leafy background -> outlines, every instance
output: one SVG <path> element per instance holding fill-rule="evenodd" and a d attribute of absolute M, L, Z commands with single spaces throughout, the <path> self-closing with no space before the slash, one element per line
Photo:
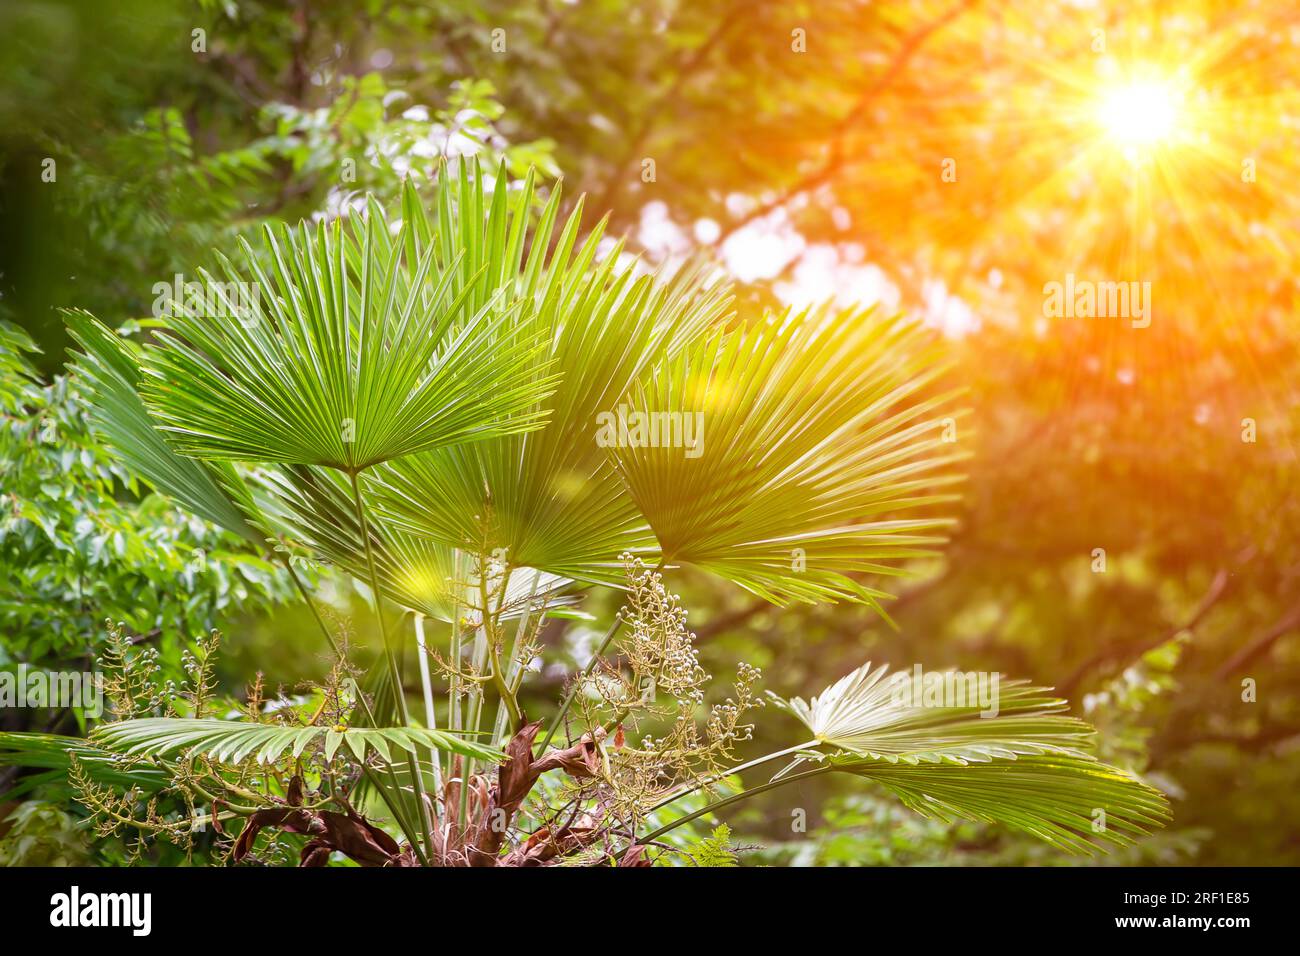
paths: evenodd
<path fill-rule="evenodd" d="M 677 579 L 709 669 L 724 673 L 738 657 L 765 668 L 776 691 L 807 696 L 865 659 L 1010 672 L 1062 690 L 1103 732 L 1108 758 L 1146 772 L 1174 796 L 1174 826 L 1111 862 L 1300 863 L 1300 643 L 1300 498 L 1296 498 L 1297 240 L 1294 59 L 1300 32 L 1288 11 L 1226 2 L 1065 5 L 918 0 L 873 6 L 845 0 L 422 2 L 180 2 L 129 0 L 109 5 L 27 1 L 0 10 L 0 295 L 3 500 L 0 530 L 0 665 L 70 666 L 95 654 L 108 617 L 150 641 L 167 667 L 208 627 L 225 632 L 222 684 L 236 690 L 260 670 L 288 686 L 325 668 L 283 576 L 232 536 L 183 515 L 133 482 L 90 430 L 82 389 L 62 372 L 68 337 L 58 307 L 84 307 L 114 325 L 147 316 L 154 286 L 269 222 L 334 213 L 368 193 L 395 201 L 404 175 L 428 176 L 441 155 L 469 155 L 564 183 L 566 209 L 579 195 L 651 262 L 710 247 L 747 283 L 742 294 L 755 303 L 840 292 L 853 302 L 881 299 L 939 325 L 972 414 L 959 425 L 969 460 L 959 524 L 941 560 L 922 566 L 889 607 L 896 630 L 865 608 L 776 609 L 699 577 Z M 807 864 L 1063 862 L 1029 841 L 974 824 L 943 825 L 819 778 L 733 816 L 733 838 L 766 847 L 747 860 Z M 1073 116 L 1096 71 L 1093 31 L 1100 28 L 1116 58 L 1186 66 L 1207 102 L 1207 142 L 1140 175 L 1095 152 Z M 1159 304 L 1153 326 L 1041 319 L 1042 285 L 1067 274 L 1151 278 Z M 115 848 L 86 846 L 71 806 L 52 793 L 9 818 L 0 859 L 115 859 Z M 75 716 L 4 710 L 2 728 L 71 731 Z M 361 622 L 346 583 L 324 582 L 340 618 Z M 593 637 L 575 623 L 553 640 L 575 652 Z M 1236 173 L 1242 156 L 1259 159 L 1260 180 L 1247 190 Z M 940 181 L 943 158 L 957 157 L 958 183 Z M 792 730 L 771 717 L 762 731 L 784 740 Z M 616 599 L 598 593 L 591 609 L 605 617 Z M 1240 440 L 1245 417 L 1258 422 L 1257 442 Z M 43 159 L 57 161 L 57 181 L 41 182 Z M 1107 572 L 1092 572 L 1093 549 L 1106 549 Z M 1257 682 L 1257 701 L 1242 701 L 1242 678 Z M 793 30 L 804 30 L 807 53 L 792 51 Z M 20 327 L 42 351 L 26 352 Z"/>

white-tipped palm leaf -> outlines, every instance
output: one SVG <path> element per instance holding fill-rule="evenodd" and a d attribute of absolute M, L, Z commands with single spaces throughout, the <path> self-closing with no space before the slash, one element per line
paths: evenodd
<path fill-rule="evenodd" d="M 578 246 L 581 202 L 554 239 L 558 195 L 553 195 L 532 235 L 527 262 L 520 267 L 524 221 L 516 217 L 508 231 L 491 237 L 496 210 L 504 205 L 500 185 L 492 197 L 492 213 L 484 214 L 482 193 L 475 183 L 463 186 L 457 228 L 485 238 L 464 244 L 485 254 L 474 263 L 514 296 L 534 306 L 528 317 L 548 344 L 545 358 L 561 379 L 548 402 L 550 421 L 540 430 L 432 452 L 393 462 L 378 471 L 376 509 L 398 527 L 457 546 L 505 551 L 510 562 L 585 581 L 619 583 L 622 579 L 620 553 L 653 554 L 656 542 L 596 439 L 597 414 L 616 407 L 636 379 L 655 363 L 671 355 L 723 316 L 730 300 L 728 289 L 708 283 L 700 266 L 684 268 L 666 282 L 656 275 L 637 275 L 633 264 L 623 262 L 618 244 L 594 265 L 603 230 L 603 222 Z"/>
<path fill-rule="evenodd" d="M 754 327 L 715 333 L 656 368 L 634 394 L 632 411 L 660 416 L 661 425 L 675 415 L 692 417 L 703 425 L 692 450 L 659 434 L 658 447 L 629 440 L 612 452 L 637 505 L 649 521 L 667 561 L 693 564 L 779 604 L 845 599 L 873 603 L 881 593 L 864 588 L 850 574 L 898 574 L 898 561 L 929 553 L 927 547 L 940 540 L 932 532 L 946 524 L 924 509 L 951 498 L 936 490 L 959 479 L 944 468 L 961 457 L 940 440 L 951 395 L 933 390 L 944 365 L 921 329 L 901 319 L 879 319 L 869 312 L 838 314 L 824 311 L 770 317 Z"/>
<path fill-rule="evenodd" d="M 359 761 L 372 751 L 391 763 L 394 750 L 417 757 L 431 748 L 485 760 L 500 761 L 504 755 L 496 748 L 432 729 L 415 727 L 368 728 L 300 727 L 209 719 L 147 718 L 104 724 L 92 733 L 93 742 L 124 754 L 166 757 L 183 751 L 206 756 L 223 763 L 237 763 L 253 757 L 259 764 L 276 760 L 288 753 L 294 759 L 315 742 L 321 741 L 326 759 L 330 759 L 345 745 Z"/>
<path fill-rule="evenodd" d="M 1123 845 L 1169 819 L 1168 803 L 1164 795 L 1127 772 L 1100 762 L 1089 752 L 1093 729 L 1083 721 L 1062 714 L 1067 704 L 1046 690 L 1018 681 L 998 683 L 996 700 L 969 686 L 975 675 L 962 675 L 964 685 L 954 680 L 959 672 L 930 672 L 917 680 L 915 675 L 900 671 L 887 679 L 888 667 L 865 664 L 807 702 L 799 698 L 779 702 L 815 735 L 810 747 L 834 748 L 819 758 L 820 769 L 847 773 L 879 783 L 917 812 L 946 822 L 959 818 L 1003 824 L 1034 835 L 1070 852 L 1092 854 L 1102 844 Z M 963 694 L 965 700 L 946 698 L 928 706 L 938 691 Z"/>
<path fill-rule="evenodd" d="M 914 674 L 902 670 L 889 675 L 887 664 L 874 668 L 868 663 L 845 676 L 808 703 L 799 698 L 776 702 L 806 725 L 818 744 L 892 762 L 919 763 L 966 763 L 1028 755 L 1051 754 L 1086 755 L 1094 732 L 1086 722 L 1064 715 L 1068 705 L 1045 689 L 1020 681 L 992 681 L 992 676 L 952 671 L 926 672 L 919 682 Z"/>
<path fill-rule="evenodd" d="M 419 234 L 430 230 L 418 202 L 410 201 L 398 236 L 392 237 L 379 205 L 371 201 L 365 215 L 310 228 L 264 230 L 267 267 L 245 241 L 242 269 L 221 256 L 221 281 L 200 273 L 220 303 L 216 316 L 187 302 L 174 303 L 163 347 L 148 349 L 143 395 L 154 415 L 184 453 L 198 457 L 324 465 L 354 472 L 391 458 L 438 446 L 532 429 L 545 417 L 540 403 L 553 383 L 536 359 L 541 344 L 518 318 L 518 304 L 486 284 L 486 274 L 466 279 L 461 263 L 480 254 L 471 244 L 483 236 L 468 232 L 421 244 Z M 444 176 L 436 205 L 444 207 L 453 188 Z M 256 289 L 239 300 L 230 293 Z"/>

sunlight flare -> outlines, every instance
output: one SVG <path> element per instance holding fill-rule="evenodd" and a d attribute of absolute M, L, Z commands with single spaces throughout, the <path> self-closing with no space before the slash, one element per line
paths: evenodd
<path fill-rule="evenodd" d="M 1107 90 L 1100 99 L 1098 110 L 1098 120 L 1109 138 L 1119 146 L 1125 148 L 1150 148 L 1170 141 L 1177 133 L 1180 117 L 1181 93 L 1171 84 L 1157 80 L 1138 80 Z"/>

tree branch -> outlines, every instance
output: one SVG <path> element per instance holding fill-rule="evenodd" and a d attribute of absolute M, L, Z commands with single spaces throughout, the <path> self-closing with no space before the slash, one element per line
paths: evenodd
<path fill-rule="evenodd" d="M 866 89 L 846 115 L 836 124 L 831 143 L 831 153 L 820 167 L 806 174 L 776 196 L 723 227 L 718 236 L 711 245 L 716 249 L 736 232 L 753 221 L 764 217 L 785 205 L 793 199 L 823 184 L 837 172 L 844 160 L 844 139 L 847 132 L 856 125 L 868 108 L 901 75 L 920 48 L 928 39 L 974 5 L 977 0 L 961 0 L 939 17 L 916 30 L 906 38 L 880 77 Z"/>
<path fill-rule="evenodd" d="M 610 172 L 594 208 L 600 215 L 610 210 L 620 178 L 644 145 L 661 114 L 662 108 L 673 100 L 684 85 L 728 32 L 740 19 L 742 14 L 752 11 L 748 3 L 741 2 L 735 4 L 700 46 L 692 50 L 677 69 L 672 84 L 641 113 L 642 119 L 619 159 L 610 168 Z"/>
<path fill-rule="evenodd" d="M 1291 607 L 1286 613 L 1261 635 L 1241 649 L 1222 664 L 1215 673 L 1216 679 L 1224 679 L 1263 654 L 1278 640 L 1300 626 L 1300 601 Z"/>
<path fill-rule="evenodd" d="M 1077 687 L 1086 676 L 1106 663 L 1121 659 L 1134 660 L 1151 650 L 1165 643 L 1185 631 L 1194 631 L 1211 609 L 1219 602 L 1226 592 L 1229 578 L 1227 570 L 1220 568 L 1216 573 L 1209 587 L 1192 613 L 1183 623 L 1171 626 L 1157 636 L 1132 647 L 1111 647 L 1104 649 L 1080 664 L 1056 689 L 1067 699 L 1072 698 Z"/>

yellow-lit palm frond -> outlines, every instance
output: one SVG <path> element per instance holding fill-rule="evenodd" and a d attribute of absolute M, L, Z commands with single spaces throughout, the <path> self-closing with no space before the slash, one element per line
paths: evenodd
<path fill-rule="evenodd" d="M 631 410 L 657 417 L 659 432 L 695 423 L 697 448 L 682 448 L 679 441 L 621 442 L 611 452 L 636 504 L 653 529 L 665 562 L 694 564 L 778 604 L 844 599 L 874 602 L 882 593 L 862 587 L 850 574 L 897 574 L 899 561 L 925 555 L 947 522 L 925 509 L 951 499 L 941 489 L 959 479 L 946 468 L 960 457 L 943 440 L 945 418 L 952 419 L 951 394 L 935 387 L 944 366 L 922 328 L 899 318 L 882 319 L 870 312 L 818 311 L 769 317 L 755 326 L 710 334 L 655 368 L 631 395 Z"/>

